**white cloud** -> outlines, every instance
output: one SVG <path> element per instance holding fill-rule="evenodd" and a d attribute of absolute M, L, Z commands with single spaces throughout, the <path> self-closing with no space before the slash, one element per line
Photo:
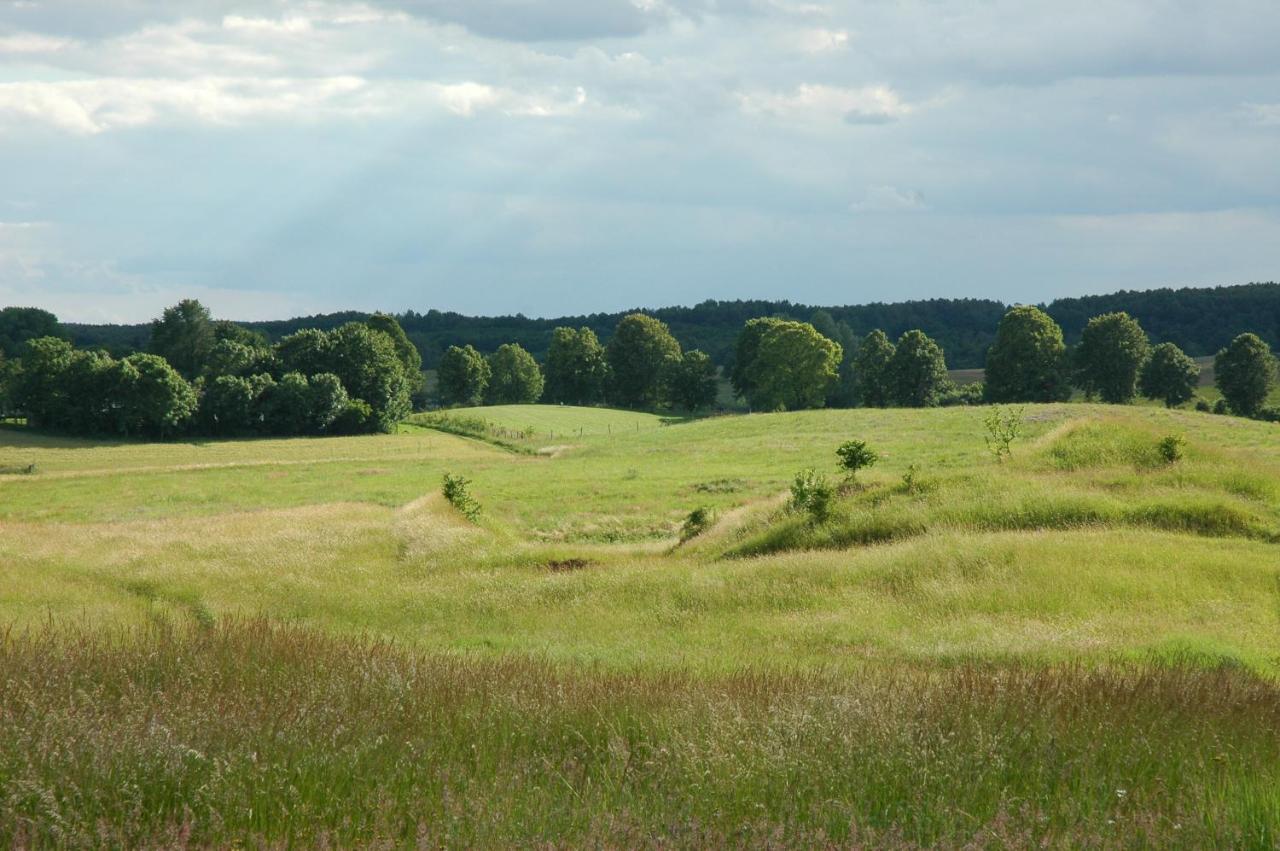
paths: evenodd
<path fill-rule="evenodd" d="M 18 33 L 4 36 L 0 36 L 0 57 L 6 55 L 39 54 L 55 53 L 74 46 L 78 43 L 72 39 L 33 33 Z"/>
<path fill-rule="evenodd" d="M 242 78 L 208 77 L 178 80 L 170 79 L 105 78 L 77 81 L 0 83 L 0 127 L 5 118 L 39 121 L 61 130 L 84 135 L 173 121 L 220 125 L 235 125 L 253 121 L 289 120 L 320 121 L 403 114 L 435 110 L 466 118 L 487 110 L 515 116 L 549 116 L 570 114 L 586 103 L 585 92 L 580 88 L 563 98 L 555 91 L 520 92 L 471 81 L 449 84 L 425 81 L 371 81 L 354 75 L 322 78 Z"/>
<path fill-rule="evenodd" d="M 1280 126 L 1280 102 L 1270 104 L 1246 104 L 1247 115 L 1255 124 L 1266 127 L 1273 127 Z"/>
<path fill-rule="evenodd" d="M 767 91 L 751 92 L 739 95 L 739 103 L 743 112 L 752 115 L 804 121 L 844 121 L 850 123 L 883 123 L 895 120 L 909 114 L 912 110 L 893 89 L 882 85 L 855 87 L 841 87 L 819 84 L 802 84 L 791 92 L 781 93 Z"/>

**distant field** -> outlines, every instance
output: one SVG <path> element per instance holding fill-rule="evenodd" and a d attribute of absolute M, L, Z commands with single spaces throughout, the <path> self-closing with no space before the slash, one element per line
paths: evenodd
<path fill-rule="evenodd" d="M 0 470 L 0 489 L 0 843 L 150 845 L 256 843 L 538 844 L 679 845 L 948 844 L 1073 846 L 1102 835 L 1114 845 L 1275 845 L 1280 825 L 1280 427 L 1186 410 L 1072 404 L 1030 407 L 1010 461 L 997 462 L 985 445 L 982 409 L 816 411 L 684 421 L 599 409 L 528 405 L 449 412 L 493 430 L 470 438 L 415 426 L 385 437 L 150 444 L 69 440 L 0 427 Z M 783 508 L 795 472 L 813 466 L 835 477 L 835 445 L 864 438 L 883 456 L 818 524 Z M 438 495 L 445 471 L 465 475 L 484 511 L 473 525 Z M 698 506 L 713 512 L 711 529 L 681 545 L 680 524 Z M 1169 464 L 1156 449 L 1165 435 L 1185 436 L 1185 457 Z"/>

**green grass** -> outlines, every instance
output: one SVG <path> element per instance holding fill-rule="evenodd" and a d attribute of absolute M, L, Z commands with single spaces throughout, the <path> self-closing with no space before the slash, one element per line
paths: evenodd
<path fill-rule="evenodd" d="M 1186 658 L 1174 664 L 874 670 L 846 679 L 811 673 L 693 676 L 682 672 L 616 673 L 568 668 L 530 659 L 423 655 L 369 639 L 335 639 L 303 628 L 234 621 L 214 625 L 9 636 L 0 648 L 0 839 L 14 846 L 123 846 L 326 845 L 696 847 L 871 845 L 878 847 L 1273 847 L 1280 827 L 1280 687 L 1243 671 Z"/>
<path fill-rule="evenodd" d="M 524 405 L 448 413 L 485 422 L 479 438 L 415 424 L 386 437 L 151 444 L 80 441 L 0 428 L 0 469 L 36 470 L 0 475 L 0 844 L 321 843 L 684 845 L 935 845 L 1274 846 L 1280 824 L 1276 680 L 1280 672 L 1280 427 L 1184 410 L 1068 404 L 1028 407 L 1025 433 L 1002 464 L 985 447 L 982 409 L 827 411 L 682 420 L 594 409 Z M 883 458 L 838 497 L 831 519 L 818 524 L 784 506 L 794 473 L 812 465 L 836 478 L 836 445 L 865 439 Z M 439 496 L 445 472 L 466 476 L 484 511 L 471 524 Z M 682 544 L 682 521 L 704 506 L 718 521 Z M 1185 457 L 1168 464 L 1155 448 L 1170 433 L 1186 437 Z"/>

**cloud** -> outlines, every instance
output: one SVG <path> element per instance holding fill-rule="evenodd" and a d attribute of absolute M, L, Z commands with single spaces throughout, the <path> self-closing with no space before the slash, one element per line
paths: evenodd
<path fill-rule="evenodd" d="M 447 84 L 425 81 L 372 81 L 354 76 L 319 78 L 231 78 L 161 79 L 105 78 L 75 81 L 0 83 L 0 121 L 37 121 L 73 134 L 90 135 L 160 123 L 181 122 L 230 126 L 252 121 L 305 121 L 346 120 L 396 114 L 416 110 L 466 117 L 491 110 L 514 116 L 550 116 L 571 114 L 587 102 L 585 91 L 579 88 L 561 97 L 556 91 L 522 93 L 472 81 Z"/>
<path fill-rule="evenodd" d="M 870 186 L 863 199 L 850 205 L 850 210 L 856 213 L 901 212 L 922 211 L 928 209 L 923 196 L 918 190 L 904 189 L 887 185 Z"/>
<path fill-rule="evenodd" d="M 635 37 L 666 18 L 664 6 L 657 3 L 645 3 L 628 0 L 551 0 L 547 2 L 530 2 L 526 0 L 399 0 L 388 5 L 421 17 L 460 25 L 477 34 L 492 38 L 533 42 Z"/>
<path fill-rule="evenodd" d="M 816 121 L 833 120 L 856 124 L 888 123 L 909 114 L 912 110 L 892 89 L 882 85 L 855 87 L 840 87 L 818 84 L 801 84 L 790 92 L 782 93 L 763 91 L 746 93 L 739 96 L 739 103 L 743 112 L 750 115 L 797 121 Z"/>

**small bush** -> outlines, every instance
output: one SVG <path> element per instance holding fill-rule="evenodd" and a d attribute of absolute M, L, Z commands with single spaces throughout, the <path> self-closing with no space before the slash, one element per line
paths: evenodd
<path fill-rule="evenodd" d="M 1212 410 L 1214 414 L 1224 415 L 1230 413 L 1230 409 L 1228 404 L 1225 399 L 1219 399 L 1214 404 Z"/>
<path fill-rule="evenodd" d="M 986 430 L 986 445 L 999 462 L 1011 455 L 1011 443 L 1021 435 L 1024 419 L 1022 408 L 993 407 L 984 419 Z"/>
<path fill-rule="evenodd" d="M 470 481 L 463 476 L 450 473 L 446 473 L 443 480 L 442 493 L 445 498 L 466 517 L 473 522 L 477 520 L 481 512 L 480 504 L 471 494 L 469 490 Z"/>
<path fill-rule="evenodd" d="M 939 397 L 938 404 L 942 407 L 965 406 L 974 406 L 982 404 L 984 399 L 985 387 L 984 382 L 975 382 L 962 385 L 951 384 L 945 388 Z"/>
<path fill-rule="evenodd" d="M 902 477 L 903 490 L 910 495 L 920 495 L 937 489 L 937 483 L 922 478 L 920 465 L 912 462 Z"/>
<path fill-rule="evenodd" d="M 826 477 L 809 467 L 797 474 L 791 488 L 791 497 L 790 506 L 792 510 L 805 512 L 815 522 L 823 522 L 829 519 L 836 492 Z"/>
<path fill-rule="evenodd" d="M 1167 463 L 1174 463 L 1182 459 L 1186 444 L 1185 438 L 1180 435 L 1168 435 L 1161 439 L 1157 446 L 1158 451 L 1161 457 Z"/>
<path fill-rule="evenodd" d="M 680 536 L 681 543 L 686 542 L 706 531 L 713 524 L 715 517 L 713 510 L 706 507 L 698 507 L 689 513 L 682 526 Z"/>
<path fill-rule="evenodd" d="M 330 433 L 340 435 L 355 435 L 368 433 L 376 429 L 377 422 L 370 404 L 361 399 L 355 398 L 349 400 L 328 428 Z"/>
<path fill-rule="evenodd" d="M 865 441 L 851 440 L 840 445 L 836 451 L 841 468 L 846 471 L 850 479 L 855 479 L 857 471 L 864 468 L 873 466 L 879 459 L 878 454 L 871 450 Z"/>
<path fill-rule="evenodd" d="M 1208 413 L 1212 411 L 1212 407 L 1208 401 L 1203 399 L 1198 399 L 1195 404 L 1195 410 L 1199 412 Z"/>
<path fill-rule="evenodd" d="M 1268 407 L 1260 410 L 1257 416 L 1259 420 L 1272 423 L 1280 423 L 1280 407 Z"/>

